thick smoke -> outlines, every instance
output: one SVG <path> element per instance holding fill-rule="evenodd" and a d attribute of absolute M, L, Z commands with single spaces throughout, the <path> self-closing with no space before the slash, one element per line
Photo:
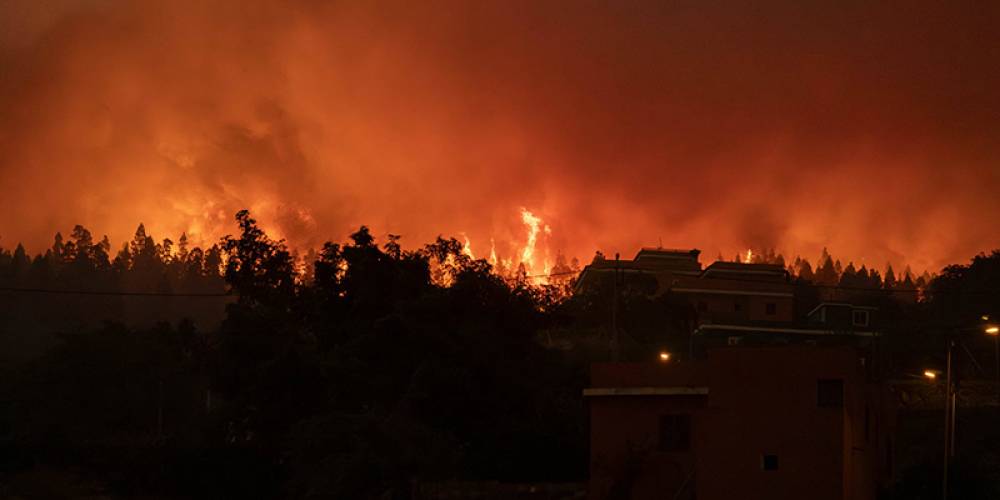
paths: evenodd
<path fill-rule="evenodd" d="M 445 234 L 467 233 L 477 255 L 488 255 L 492 236 L 499 252 L 512 256 L 525 237 L 519 208 L 531 209 L 553 229 L 543 244 L 586 260 L 596 249 L 628 256 L 641 245 L 697 246 L 711 256 L 764 247 L 815 258 L 825 245 L 837 256 L 881 267 L 886 261 L 933 269 L 1000 245 L 1000 97 L 1000 3 L 928 2 L 899 9 L 862 2 L 779 2 L 741 7 L 699 2 L 487 2 L 92 1 L 16 1 L 0 3 L 0 187 L 5 209 L 0 212 L 0 246 L 23 240 L 34 251 L 48 245 L 53 232 L 80 223 L 121 242 L 141 220 L 158 237 L 188 233 L 206 242 L 232 230 L 231 214 L 247 206 L 272 230 L 301 247 L 340 238 L 364 222 L 380 233 L 401 233 L 411 245 Z"/>

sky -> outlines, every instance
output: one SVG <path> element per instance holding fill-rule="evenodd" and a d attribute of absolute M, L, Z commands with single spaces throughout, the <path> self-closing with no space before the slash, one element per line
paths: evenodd
<path fill-rule="evenodd" d="M 50 245 L 54 233 L 81 224 L 118 245 L 142 222 L 153 236 L 208 242 L 235 230 L 234 212 L 248 207 L 267 230 L 301 249 L 341 239 L 364 223 L 377 235 L 400 234 L 411 249 L 441 234 L 469 240 L 474 253 L 516 257 L 528 239 L 522 209 L 540 218 L 550 230 L 537 233 L 539 263 L 562 253 L 587 263 L 597 250 L 630 258 L 642 245 L 702 249 L 705 261 L 763 247 L 816 260 L 824 247 L 846 263 L 934 270 L 1000 246 L 1000 2 L 843 2 L 595 1 L 230 1 L 0 0 L 0 247 L 11 248 L 19 241 L 35 252 Z"/>

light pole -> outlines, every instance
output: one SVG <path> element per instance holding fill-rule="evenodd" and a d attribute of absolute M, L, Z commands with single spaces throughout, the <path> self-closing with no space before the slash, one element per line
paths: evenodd
<path fill-rule="evenodd" d="M 985 333 L 993 337 L 995 352 L 995 386 L 997 402 L 997 405 L 1000 406 L 1000 327 L 993 325 L 988 325 L 985 329 Z"/>
<path fill-rule="evenodd" d="M 952 375 L 952 354 L 955 340 L 949 336 L 947 340 L 944 394 L 944 420 L 942 486 L 942 499 L 947 500 L 948 496 L 948 478 L 950 461 L 954 455 L 955 449 L 954 442 L 956 401 L 954 383 Z M 922 375 L 932 382 L 936 381 L 941 372 L 937 370 L 925 370 Z"/>
<path fill-rule="evenodd" d="M 616 252 L 615 258 L 612 305 L 612 312 L 611 321 L 612 325 L 611 340 L 611 357 L 613 362 L 620 362 L 620 350 L 621 350 L 619 334 L 617 324 L 618 302 L 618 286 L 620 263 L 620 254 Z"/>
<path fill-rule="evenodd" d="M 957 402 L 956 384 L 952 376 L 952 353 L 956 341 L 954 336 L 947 339 L 945 385 L 944 454 L 942 496 L 944 500 L 948 499 L 948 472 L 950 461 L 955 455 L 955 437 Z M 1000 405 L 1000 326 L 994 325 L 986 325 L 983 331 L 994 338 L 995 360 L 995 370 L 997 398 L 998 405 Z M 938 372 L 933 370 L 926 370 L 923 375 L 932 381 L 936 379 Z M 983 320 L 988 320 L 988 316 L 983 316 Z"/>
<path fill-rule="evenodd" d="M 952 352 L 954 344 L 954 340 L 948 338 L 946 353 L 945 410 L 944 458 L 943 471 L 942 499 L 947 500 L 948 496 L 948 476 L 950 460 L 954 452 L 954 414 L 955 408 L 953 396 L 952 377 Z"/>

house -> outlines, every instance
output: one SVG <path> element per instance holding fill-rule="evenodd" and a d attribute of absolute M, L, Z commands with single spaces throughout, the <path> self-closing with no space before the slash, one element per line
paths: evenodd
<path fill-rule="evenodd" d="M 591 427 L 590 498 L 657 499 L 843 499 L 870 500 L 891 479 L 894 415 L 886 390 L 871 378 L 865 352 L 848 346 L 831 347 L 796 345 L 781 347 L 734 347 L 710 350 L 706 357 L 685 362 L 611 363 L 593 364 L 591 386 L 583 392 L 589 403 Z"/>
<path fill-rule="evenodd" d="M 849 331 L 872 328 L 875 323 L 877 307 L 861 306 L 840 302 L 823 302 L 818 305 L 806 315 L 810 324 L 825 325 L 832 330 Z"/>
<path fill-rule="evenodd" d="M 753 321 L 790 322 L 794 321 L 794 286 L 789 280 L 788 272 L 780 266 L 771 264 L 753 264 L 716 261 L 696 276 L 675 279 L 661 292 L 684 297 L 696 311 L 700 324 L 734 322 L 741 323 Z"/>
<path fill-rule="evenodd" d="M 806 314 L 810 303 L 797 296 L 798 289 L 785 268 L 775 264 L 716 261 L 703 269 L 698 261 L 699 250 L 654 249 L 644 248 L 631 260 L 596 260 L 583 270 L 577 284 L 577 293 L 587 293 L 604 287 L 604 293 L 622 293 L 627 288 L 639 288 L 652 297 L 669 298 L 673 304 L 687 304 L 683 317 L 688 318 L 684 341 L 687 345 L 684 355 L 691 357 L 702 356 L 708 348 L 742 345 L 847 345 L 870 350 L 869 357 L 877 348 L 879 333 L 874 329 L 876 309 L 839 302 L 821 303 Z M 608 280 L 616 280 L 613 287 L 608 287 Z"/>
<path fill-rule="evenodd" d="M 698 276 L 701 272 L 701 265 L 698 259 L 700 251 L 696 249 L 685 250 L 681 249 L 641 248 L 633 260 L 609 259 L 598 257 L 581 271 L 577 281 L 575 292 L 579 293 L 599 287 L 602 282 L 616 279 L 623 287 L 634 286 L 637 282 L 636 277 L 649 278 L 658 284 L 658 290 L 678 276 Z"/>
<path fill-rule="evenodd" d="M 691 356 L 697 356 L 710 348 L 726 346 L 773 346 L 803 344 L 810 345 L 847 345 L 862 349 L 872 368 L 872 377 L 879 375 L 875 365 L 879 363 L 880 333 L 875 329 L 877 308 L 843 303 L 821 303 L 810 311 L 804 320 L 798 320 L 782 318 L 782 321 L 733 321 L 700 323 L 693 332 L 691 343 Z"/>
<path fill-rule="evenodd" d="M 586 293 L 597 289 L 614 279 L 616 287 L 623 289 L 640 287 L 648 289 L 650 295 L 681 297 L 698 313 L 701 321 L 738 321 L 761 320 L 789 321 L 793 319 L 793 286 L 790 282 L 788 272 L 781 266 L 772 264 L 727 262 L 716 261 L 703 270 L 698 259 L 700 251 L 696 249 L 687 250 L 642 248 L 633 260 L 597 259 L 583 269 L 577 282 L 576 293 Z"/>

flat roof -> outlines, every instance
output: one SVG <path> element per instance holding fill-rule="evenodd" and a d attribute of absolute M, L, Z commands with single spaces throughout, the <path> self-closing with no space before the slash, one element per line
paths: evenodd
<path fill-rule="evenodd" d="M 739 325 L 713 324 L 703 324 L 696 328 L 694 333 L 697 334 L 703 330 L 713 330 L 736 331 L 752 333 L 782 333 L 806 335 L 843 335 L 867 337 L 879 336 L 877 332 L 869 331 L 845 331 L 825 329 L 795 328 Z"/>

